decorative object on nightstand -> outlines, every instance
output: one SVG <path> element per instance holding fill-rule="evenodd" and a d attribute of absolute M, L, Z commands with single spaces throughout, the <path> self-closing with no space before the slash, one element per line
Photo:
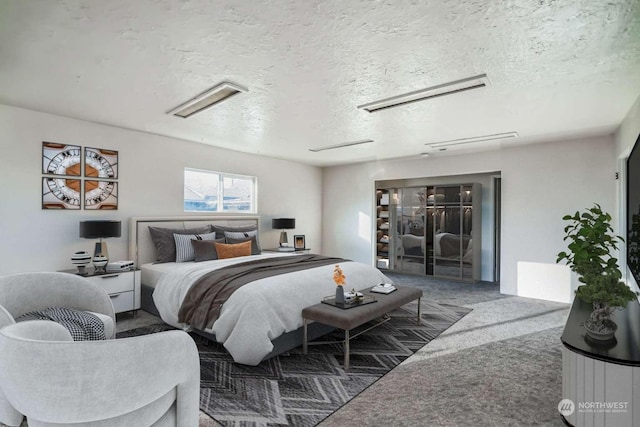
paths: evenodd
<path fill-rule="evenodd" d="M 83 276 L 87 274 L 85 268 L 91 261 L 91 256 L 88 252 L 84 251 L 79 251 L 74 253 L 71 257 L 72 264 L 78 266 L 78 271 L 76 274 Z"/>
<path fill-rule="evenodd" d="M 286 230 L 295 228 L 295 218 L 273 218 L 272 221 L 272 229 L 280 229 L 281 231 L 279 242 L 279 247 L 284 248 L 289 247 L 288 242 L 288 238 Z"/>
<path fill-rule="evenodd" d="M 106 272 L 106 266 L 108 263 L 108 256 L 102 255 L 94 255 L 93 260 L 93 264 L 97 272 Z"/>
<path fill-rule="evenodd" d="M 117 237 L 121 236 L 121 221 L 97 220 L 92 221 L 81 221 L 80 223 L 79 234 L 81 238 L 94 239 L 100 239 L 95 245 L 93 260 L 94 265 L 97 271 L 105 272 L 105 267 L 108 262 L 108 252 L 106 242 L 102 242 L 104 238 Z"/>
<path fill-rule="evenodd" d="M 305 235 L 294 235 L 294 248 L 297 250 L 301 250 L 306 248 Z"/>
<path fill-rule="evenodd" d="M 134 261 L 128 260 L 120 261 L 109 262 L 106 266 L 106 273 L 122 272 L 126 271 L 135 270 L 135 265 Z"/>

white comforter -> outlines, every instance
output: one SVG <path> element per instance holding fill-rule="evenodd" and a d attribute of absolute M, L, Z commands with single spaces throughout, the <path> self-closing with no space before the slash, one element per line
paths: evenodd
<path fill-rule="evenodd" d="M 322 298 L 336 293 L 333 278 L 334 264 L 300 271 L 262 279 L 245 285 L 232 294 L 222 307 L 219 318 L 215 322 L 212 329 L 204 331 L 215 334 L 217 341 L 221 342 L 236 362 L 249 365 L 257 365 L 273 348 L 271 341 L 284 333 L 295 330 L 302 326 L 301 312 L 303 308 L 320 302 Z M 263 257 L 288 256 L 297 256 L 290 254 L 271 253 L 253 256 L 195 263 L 178 264 L 175 269 L 164 274 L 157 283 L 153 296 L 154 302 L 164 321 L 170 325 L 188 330 L 190 326 L 178 323 L 178 310 L 189 288 L 204 274 L 214 269 Z M 367 289 L 379 283 L 390 282 L 380 271 L 368 265 L 354 262 L 340 263 L 346 277 L 345 291 Z"/>

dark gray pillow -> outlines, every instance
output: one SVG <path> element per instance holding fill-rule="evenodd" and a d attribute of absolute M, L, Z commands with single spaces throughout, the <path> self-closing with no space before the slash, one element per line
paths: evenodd
<path fill-rule="evenodd" d="M 155 227 L 149 226 L 149 230 L 155 249 L 156 258 L 156 263 L 176 262 L 176 253 L 175 240 L 173 234 L 204 234 L 212 231 L 210 225 L 200 227 L 187 229 L 175 229 Z"/>
<path fill-rule="evenodd" d="M 257 231 L 257 225 L 234 226 L 223 226 L 211 224 L 212 231 L 216 231 L 219 235 L 223 235 L 225 231 L 228 232 L 240 232 L 253 231 Z"/>
<path fill-rule="evenodd" d="M 251 237 L 255 238 L 255 242 L 252 243 L 252 254 L 260 254 L 261 250 L 259 241 L 259 237 L 257 228 L 253 227 L 225 227 L 224 231 L 224 235 L 227 240 L 227 243 L 241 243 L 245 241 Z M 229 239 L 237 239 L 234 241 Z M 245 239 L 243 240 L 237 240 L 238 239 Z"/>
<path fill-rule="evenodd" d="M 215 246 L 215 243 L 225 243 L 225 238 L 220 238 L 212 241 L 210 240 L 191 240 L 191 243 L 194 250 L 195 256 L 194 262 L 198 262 L 210 260 L 217 260 L 218 258 Z"/>
<path fill-rule="evenodd" d="M 252 236 L 248 237 L 236 238 L 230 237 L 226 237 L 226 243 L 229 244 L 233 244 L 242 243 L 247 241 L 251 241 L 251 255 L 258 255 L 262 252 L 261 251 L 255 236 Z"/>

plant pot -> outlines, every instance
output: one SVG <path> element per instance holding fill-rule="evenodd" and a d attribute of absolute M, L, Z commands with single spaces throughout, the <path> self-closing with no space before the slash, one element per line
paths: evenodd
<path fill-rule="evenodd" d="M 344 291 L 343 286 L 336 286 L 336 294 L 335 299 L 336 303 L 344 303 L 345 301 Z"/>
<path fill-rule="evenodd" d="M 616 323 L 611 320 L 607 318 L 599 322 L 593 322 L 591 319 L 587 319 L 584 323 L 585 330 L 588 337 L 594 340 L 599 341 L 607 341 L 611 340 L 615 337 L 615 333 L 617 329 Z"/>

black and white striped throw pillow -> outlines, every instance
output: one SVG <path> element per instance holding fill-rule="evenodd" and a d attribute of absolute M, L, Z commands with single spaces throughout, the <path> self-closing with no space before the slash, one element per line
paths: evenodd
<path fill-rule="evenodd" d="M 194 261 L 195 257 L 195 252 L 190 240 L 215 240 L 216 232 L 204 234 L 173 234 L 176 248 L 176 262 L 183 262 Z"/>
<path fill-rule="evenodd" d="M 38 310 L 23 314 L 15 319 L 16 322 L 35 320 L 48 320 L 56 322 L 68 329 L 74 341 L 95 340 L 106 340 L 105 330 L 105 326 L 98 316 L 92 313 L 74 309 L 55 307 L 50 307 L 43 310 Z"/>

